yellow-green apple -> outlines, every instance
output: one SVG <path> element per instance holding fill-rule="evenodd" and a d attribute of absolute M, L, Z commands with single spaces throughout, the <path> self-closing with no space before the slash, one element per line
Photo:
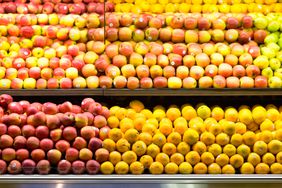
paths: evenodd
<path fill-rule="evenodd" d="M 98 28 L 100 25 L 100 21 L 97 14 L 91 13 L 93 14 L 89 14 L 87 17 L 87 28 Z"/>
<path fill-rule="evenodd" d="M 240 81 L 238 77 L 232 76 L 227 78 L 226 79 L 226 84 L 227 88 L 239 88 L 240 86 Z"/>
<path fill-rule="evenodd" d="M 162 76 L 163 72 L 162 68 L 158 65 L 154 65 L 150 67 L 150 77 L 154 79 L 154 78 Z"/>
<path fill-rule="evenodd" d="M 223 43 L 217 43 L 217 45 L 216 45 L 218 53 L 222 54 L 224 56 L 228 55 L 228 53 L 229 55 L 231 50 L 229 46 Z"/>
<path fill-rule="evenodd" d="M 73 41 L 78 41 L 80 38 L 80 32 L 78 28 L 71 28 L 69 32 L 69 39 L 71 39 Z"/>
<path fill-rule="evenodd" d="M 67 67 L 65 74 L 66 72 L 66 77 L 72 79 L 79 77 L 78 76 L 78 70 L 77 69 L 73 67 L 69 67 L 68 69 Z"/>
<path fill-rule="evenodd" d="M 149 51 L 149 46 L 143 42 L 140 42 L 136 44 L 134 48 L 134 51 L 139 54 L 142 55 L 144 55 L 148 53 Z"/>
<path fill-rule="evenodd" d="M 178 89 L 182 87 L 182 80 L 180 78 L 176 77 L 171 77 L 169 78 L 168 79 L 168 88 L 174 89 Z"/>
<path fill-rule="evenodd" d="M 216 30 L 212 30 L 212 40 L 215 42 L 223 42 L 225 37 L 225 35 L 223 31 L 219 29 L 214 29 Z"/>
<path fill-rule="evenodd" d="M 278 76 L 274 76 L 268 79 L 268 86 L 271 88 L 281 88 L 282 84 L 281 78 L 278 77 Z"/>
<path fill-rule="evenodd" d="M 31 56 L 33 57 L 28 57 L 26 60 L 26 66 L 27 68 L 36 67 L 37 65 L 38 58 L 36 57 L 35 57 Z"/>
<path fill-rule="evenodd" d="M 87 86 L 86 80 L 82 77 L 78 77 L 74 79 L 73 82 L 73 87 L 76 88 L 86 88 Z"/>
<path fill-rule="evenodd" d="M 36 87 L 36 80 L 33 78 L 26 78 L 23 83 L 23 88 L 26 89 L 35 89 Z"/>
<path fill-rule="evenodd" d="M 11 84 L 11 80 L 9 79 L 1 79 L 0 82 L 0 88 L 3 89 L 10 89 Z"/>
<path fill-rule="evenodd" d="M 77 28 L 82 29 L 86 27 L 87 22 L 86 18 L 82 17 L 83 16 L 79 16 L 75 18 L 75 23 L 74 23 Z"/>
<path fill-rule="evenodd" d="M 158 54 L 157 61 L 158 66 L 159 65 L 163 68 L 164 68 L 169 65 L 169 60 L 167 56 L 168 55 L 161 54 L 159 56 Z"/>
<path fill-rule="evenodd" d="M 94 64 L 95 62 L 98 58 L 99 57 L 96 53 L 92 51 L 90 51 L 86 52 L 86 53 L 83 60 L 84 60 L 86 64 Z"/>
<path fill-rule="evenodd" d="M 94 89 L 99 87 L 99 78 L 96 76 L 90 76 L 86 78 L 86 83 L 88 88 L 90 89 Z"/>
<path fill-rule="evenodd" d="M 136 75 L 136 71 L 133 65 L 129 64 L 125 64 L 127 65 L 123 65 L 121 68 L 121 71 L 122 75 L 126 77 L 126 78 L 133 77 Z"/>
<path fill-rule="evenodd" d="M 44 57 L 48 58 L 49 59 L 56 57 L 56 50 L 52 48 L 45 48 L 44 51 Z"/>

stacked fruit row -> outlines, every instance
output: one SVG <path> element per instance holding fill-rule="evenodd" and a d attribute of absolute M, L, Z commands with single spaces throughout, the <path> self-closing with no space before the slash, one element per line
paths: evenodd
<path fill-rule="evenodd" d="M 79 15 L 85 13 L 96 13 L 102 15 L 105 11 L 108 12 L 113 12 L 114 10 L 114 6 L 112 3 L 108 2 L 104 4 L 103 2 L 95 2 L 91 1 L 87 2 L 77 1 L 72 3 L 70 0 L 70 2 L 50 1 L 43 2 L 34 0 L 36 1 L 31 1 L 27 3 L 23 1 L 15 2 L 0 2 L 0 13 L 2 14 L 6 13 L 6 14 L 10 13 L 27 14 L 49 14 L 53 13 L 62 14 L 77 14 Z"/>
<path fill-rule="evenodd" d="M 266 174 L 270 173 L 277 174 L 282 174 L 282 121 L 281 116 L 282 110 L 273 105 L 262 106 L 256 105 L 251 108 L 244 105 L 237 109 L 232 107 L 224 109 L 218 106 L 210 107 L 200 103 L 196 108 L 187 103 L 180 107 L 173 105 L 166 109 L 162 106 L 156 106 L 152 111 L 148 109 L 139 101 L 132 101 L 127 108 L 114 106 L 109 109 L 90 98 L 85 98 L 79 106 L 66 101 L 58 105 L 48 102 L 42 104 L 23 101 L 15 102 L 11 96 L 3 94 L 0 98 L 1 112 L 0 137 L 0 174 L 31 174 L 35 173 L 44 174 L 52 173 L 67 174 L 81 174 L 85 173 L 94 174 L 100 173 L 107 174 L 141 174 L 145 173 L 158 174 L 192 174 L 233 174 L 237 173 L 248 174 Z"/>
<path fill-rule="evenodd" d="M 104 15 L 92 14 L 77 15 L 73 14 L 64 15 L 50 14 L 0 14 L 1 23 L 0 28 L 0 58 L 1 63 L 0 74 L 0 89 L 24 89 L 89 88 L 127 88 L 131 89 L 142 88 L 205 88 L 239 88 L 251 88 L 255 87 L 262 88 L 281 88 L 282 84 L 281 54 L 281 14 L 270 13 L 266 16 L 259 14 L 163 14 L 156 15 L 150 14 L 129 14 L 107 13 L 104 20 Z"/>
<path fill-rule="evenodd" d="M 92 99 L 85 99 L 80 106 L 67 102 L 57 105 L 50 102 L 42 103 L 30 103 L 27 101 L 14 102 L 12 97 L 4 94 L 0 98 L 1 111 L 0 138 L 1 157 L 0 164 L 0 174 L 8 173 L 13 174 L 17 174 L 21 173 L 28 174 L 38 173 L 41 174 L 56 173 L 65 174 L 69 173 L 71 168 L 73 173 L 78 174 L 86 172 L 91 174 L 99 172 L 99 162 L 103 161 L 105 149 L 102 148 L 102 141 L 107 135 L 108 130 L 106 118 L 110 115 L 108 109 Z M 90 100 L 92 106 L 88 108 Z"/>
<path fill-rule="evenodd" d="M 171 0 L 173 1 L 165 0 L 149 0 L 145 1 L 139 0 L 111 0 L 109 1 L 115 4 L 114 8 L 116 12 L 121 12 L 126 13 L 130 12 L 138 14 L 143 13 L 148 13 L 148 12 L 157 14 L 168 13 L 211 13 L 215 12 L 226 13 L 245 13 L 260 12 L 266 14 L 272 12 L 281 12 L 281 2 L 277 0 L 266 1 L 262 0 L 255 0 L 245 1 L 237 0 L 239 1 L 219 0 L 221 1 L 211 0 L 204 1 L 198 0 L 184 0 L 186 1 L 180 0 Z"/>

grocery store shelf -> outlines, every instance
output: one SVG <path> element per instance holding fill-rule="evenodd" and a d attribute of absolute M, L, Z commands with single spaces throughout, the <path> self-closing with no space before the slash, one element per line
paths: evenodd
<path fill-rule="evenodd" d="M 15 90 L 11 89 L 5 90 L 0 90 L 0 94 L 4 93 L 9 94 L 13 96 L 282 96 L 282 89 L 259 89 L 255 88 L 249 89 L 217 89 L 213 88 L 207 89 L 151 89 L 137 89 L 133 90 L 125 89 L 105 89 L 100 88 L 96 89 L 48 89 L 42 90 L 32 89 L 25 89 Z"/>
<path fill-rule="evenodd" d="M 282 183 L 282 175 L 243 175 L 237 174 L 239 175 L 4 175 L 0 176 L 0 184 L 7 183 L 80 183 L 103 184 L 133 184 L 131 183 L 140 184 L 197 184 L 201 184 L 224 183 Z"/>

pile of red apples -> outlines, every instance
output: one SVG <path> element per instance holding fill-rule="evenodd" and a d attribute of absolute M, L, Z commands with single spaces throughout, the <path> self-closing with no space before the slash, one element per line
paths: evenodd
<path fill-rule="evenodd" d="M 100 163 L 104 162 L 108 155 L 108 151 L 102 148 L 102 140 L 107 138 L 109 128 L 106 120 L 109 115 L 109 110 L 97 102 L 90 98 L 84 99 L 80 105 L 75 105 L 69 102 L 65 102 L 61 104 L 56 104 L 48 102 L 42 104 L 37 102 L 31 103 L 25 100 L 15 102 L 11 96 L 4 94 L 0 95 L 0 114 L 1 118 L 0 131 L 0 174 L 47 174 L 51 173 L 68 174 L 84 174 L 82 173 L 94 174 L 98 173 L 100 168 Z"/>

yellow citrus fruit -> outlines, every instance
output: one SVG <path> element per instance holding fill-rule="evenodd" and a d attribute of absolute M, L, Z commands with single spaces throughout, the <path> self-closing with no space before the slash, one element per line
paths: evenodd
<path fill-rule="evenodd" d="M 103 142 L 103 148 L 107 149 L 109 152 L 115 151 L 116 147 L 116 145 L 114 141 L 110 139 L 105 139 Z"/>
<path fill-rule="evenodd" d="M 138 117 L 133 120 L 134 128 L 139 131 L 141 131 L 143 127 L 144 123 L 145 125 L 146 119 L 145 117 Z"/>
<path fill-rule="evenodd" d="M 130 171 L 131 173 L 136 175 L 143 174 L 144 170 L 144 167 L 142 163 L 138 161 L 136 161 L 130 164 Z"/>
<path fill-rule="evenodd" d="M 245 158 L 249 155 L 251 151 L 250 147 L 244 144 L 241 144 L 237 149 L 237 153 L 243 157 Z"/>
<path fill-rule="evenodd" d="M 190 145 L 192 145 L 196 143 L 199 139 L 199 135 L 198 132 L 190 128 L 188 128 L 185 132 L 183 136 L 183 141 Z"/>
<path fill-rule="evenodd" d="M 253 122 L 252 112 L 248 109 L 244 108 L 245 109 L 241 109 L 239 112 L 239 118 L 240 122 L 241 122 L 247 125 Z"/>
<path fill-rule="evenodd" d="M 267 164 L 270 165 L 274 163 L 275 163 L 275 156 L 271 153 L 268 153 L 264 154 L 262 158 L 262 162 Z"/>
<path fill-rule="evenodd" d="M 159 162 L 164 166 L 168 164 L 169 162 L 169 156 L 167 154 L 163 153 L 159 153 L 156 157 L 155 161 L 158 162 Z"/>
<path fill-rule="evenodd" d="M 174 144 L 170 143 L 165 143 L 162 148 L 162 152 L 163 152 L 170 156 L 175 153 L 176 153 L 176 146 Z"/>
<path fill-rule="evenodd" d="M 276 155 L 276 160 L 278 163 L 282 163 L 282 151 L 280 152 Z"/>
<path fill-rule="evenodd" d="M 222 167 L 228 164 L 229 162 L 229 157 L 225 154 L 219 154 L 216 158 L 215 160 L 217 164 L 221 166 Z"/>
<path fill-rule="evenodd" d="M 197 152 L 201 155 L 205 152 L 207 151 L 207 147 L 206 146 L 203 142 L 199 141 L 193 145 L 192 150 Z"/>
<path fill-rule="evenodd" d="M 247 131 L 247 132 L 243 134 L 243 141 L 246 145 L 251 146 L 256 142 L 256 135 L 255 133 L 251 131 Z"/>
<path fill-rule="evenodd" d="M 235 131 L 236 127 L 236 124 L 234 122 L 230 121 L 225 121 L 222 126 L 225 133 L 229 135 L 233 135 L 234 134 L 236 130 Z"/>
<path fill-rule="evenodd" d="M 194 173 L 197 174 L 206 174 L 208 170 L 206 164 L 205 164 L 201 162 L 199 163 L 197 163 L 194 167 Z"/>
<path fill-rule="evenodd" d="M 244 162 L 244 158 L 240 155 L 238 154 L 233 155 L 230 159 L 230 164 L 235 168 L 240 168 Z"/>
<path fill-rule="evenodd" d="M 165 118 L 161 120 L 160 123 L 159 127 L 159 131 L 166 136 L 168 136 L 173 130 L 173 128 L 171 120 L 167 118 Z"/>
<path fill-rule="evenodd" d="M 222 146 L 223 146 L 229 143 L 230 138 L 229 137 L 226 133 L 221 133 L 217 135 L 216 138 L 216 143 Z"/>
<path fill-rule="evenodd" d="M 184 163 L 184 156 L 182 154 L 178 153 L 174 153 L 172 156 L 171 154 L 170 161 L 176 163 L 174 164 L 180 165 L 183 161 Z"/>
<path fill-rule="evenodd" d="M 191 106 L 188 105 L 188 106 L 183 107 L 181 113 L 182 111 L 182 114 L 183 118 L 184 118 L 188 121 L 196 117 L 197 117 L 197 113 L 195 109 Z"/>
<path fill-rule="evenodd" d="M 216 121 L 215 119 L 211 117 L 204 120 L 204 122 L 205 126 L 207 130 L 211 127 L 210 126 L 217 123 L 217 119 Z"/>
<path fill-rule="evenodd" d="M 215 137 L 212 133 L 205 131 L 207 132 L 203 132 L 200 137 L 200 141 L 202 141 L 205 145 L 209 146 L 207 145 L 211 145 L 215 143 Z"/>
<path fill-rule="evenodd" d="M 282 142 L 278 140 L 273 140 L 268 143 L 268 148 L 269 152 L 273 153 L 271 154 L 276 154 L 280 152 L 281 150 L 282 152 Z"/>
<path fill-rule="evenodd" d="M 126 117 L 127 110 L 125 108 L 119 108 L 119 109 L 115 111 L 115 116 L 120 120 L 125 119 L 123 118 L 127 118 Z"/>
<path fill-rule="evenodd" d="M 114 140 L 112 141 L 116 142 L 123 137 L 123 134 L 121 130 L 117 128 L 114 128 L 110 130 L 109 133 L 109 139 Z"/>
<path fill-rule="evenodd" d="M 152 115 L 153 117 L 154 118 L 159 121 L 160 121 L 167 116 L 166 115 L 166 114 L 164 110 L 162 109 L 158 109 L 154 110 Z"/>
<path fill-rule="evenodd" d="M 178 118 L 173 122 L 174 126 L 174 131 L 179 133 L 179 134 L 183 135 L 186 130 L 188 129 L 188 125 L 186 119 L 182 118 L 184 117 L 180 117 Z"/>
<path fill-rule="evenodd" d="M 259 155 L 261 156 L 265 154 L 266 153 L 268 149 L 267 147 L 268 147 L 266 143 L 263 141 L 257 141 L 253 146 L 253 151 Z"/>
<path fill-rule="evenodd" d="M 195 151 L 191 151 L 187 153 L 185 157 L 186 162 L 191 163 L 189 164 L 194 165 L 198 163 L 198 161 L 199 163 L 201 158 L 200 155 Z"/>
<path fill-rule="evenodd" d="M 213 163 L 209 165 L 208 168 L 208 174 L 221 174 L 221 168 L 217 163 Z"/>
<path fill-rule="evenodd" d="M 146 123 L 142 128 L 142 132 L 144 133 L 145 132 L 149 133 L 150 135 L 154 135 L 155 134 L 157 130 L 156 126 L 150 123 Z"/>
<path fill-rule="evenodd" d="M 157 145 L 153 144 L 150 144 L 147 148 L 147 155 L 149 155 L 153 158 L 155 158 L 157 155 L 158 154 L 160 153 L 160 149 Z"/>
<path fill-rule="evenodd" d="M 220 154 L 222 153 L 222 149 L 220 145 L 218 144 L 212 144 L 212 145 L 208 147 L 208 151 L 214 155 L 214 157 L 216 157 Z"/>
<path fill-rule="evenodd" d="M 178 165 L 172 162 L 168 163 L 165 167 L 165 173 L 168 174 L 177 174 L 178 172 Z"/>
<path fill-rule="evenodd" d="M 167 142 L 171 143 L 175 145 L 178 145 L 182 140 L 182 139 L 181 135 L 177 132 L 173 132 L 169 134 L 167 138 Z"/>
<path fill-rule="evenodd" d="M 171 107 L 167 110 L 166 114 L 167 118 L 171 120 L 172 121 L 176 120 L 177 118 L 181 117 L 181 113 L 179 109 L 176 107 Z"/>
<path fill-rule="evenodd" d="M 134 109 L 129 109 L 131 108 L 127 109 L 126 117 L 131 119 L 131 120 L 135 119 L 137 113 L 136 112 Z"/>
<path fill-rule="evenodd" d="M 119 119 L 115 116 L 110 116 L 107 121 L 109 127 L 112 128 L 118 128 L 119 126 Z"/>
<path fill-rule="evenodd" d="M 236 147 L 235 146 L 231 144 L 226 144 L 228 145 L 225 145 L 223 149 L 223 153 L 224 153 L 228 156 L 230 157 L 236 154 Z"/>
<path fill-rule="evenodd" d="M 276 140 L 282 141 L 282 129 L 279 129 L 275 131 L 275 139 L 278 139 Z"/>
<path fill-rule="evenodd" d="M 131 151 L 126 151 L 126 152 L 122 154 L 122 160 L 128 164 L 130 165 L 132 163 L 136 161 L 137 161 L 137 156 L 135 152 Z"/>
<path fill-rule="evenodd" d="M 201 105 L 197 108 L 197 112 L 198 116 L 202 118 L 203 119 L 205 119 L 211 116 L 211 109 L 206 105 Z"/>
<path fill-rule="evenodd" d="M 184 162 L 180 164 L 179 167 L 179 173 L 182 174 L 191 174 L 193 172 L 193 168 L 190 163 L 186 162 Z"/>
<path fill-rule="evenodd" d="M 214 161 L 214 157 L 212 153 L 208 152 L 204 152 L 201 156 L 201 162 L 206 163 L 204 164 L 209 165 L 213 163 Z"/>
<path fill-rule="evenodd" d="M 134 100 L 130 102 L 129 107 L 133 109 L 137 112 L 139 113 L 140 112 L 144 109 L 144 105 L 141 101 L 135 100 Z"/>
<path fill-rule="evenodd" d="M 261 124 L 266 118 L 266 109 L 264 107 L 260 106 L 256 106 L 252 111 L 252 115 L 254 120 L 257 124 Z"/>
<path fill-rule="evenodd" d="M 147 149 L 147 148 L 146 144 L 142 141 L 138 140 L 140 141 L 136 141 L 132 146 L 132 151 L 133 151 L 138 155 L 136 156 L 141 156 L 145 154 Z"/>
<path fill-rule="evenodd" d="M 153 159 L 150 155 L 143 155 L 140 159 L 140 161 L 144 167 L 145 169 L 149 169 L 150 165 L 152 164 L 154 160 Z"/>
<path fill-rule="evenodd" d="M 109 161 L 114 165 L 116 165 L 120 160 L 121 162 L 121 154 L 120 153 L 116 151 L 112 151 L 109 155 Z"/>
<path fill-rule="evenodd" d="M 135 129 L 129 129 L 125 132 L 124 137 L 128 142 L 132 144 L 137 141 L 139 136 L 139 132 Z"/>
<path fill-rule="evenodd" d="M 210 126 L 208 130 L 209 132 L 216 136 L 217 135 L 221 133 L 222 131 L 222 126 L 218 123 L 217 123 L 210 125 Z"/>
<path fill-rule="evenodd" d="M 233 166 L 228 164 L 223 167 L 222 168 L 222 174 L 235 174 L 235 170 Z"/>
<path fill-rule="evenodd" d="M 121 120 L 120 123 L 120 128 L 123 133 L 124 133 L 129 129 L 135 128 L 134 127 L 133 120 L 129 118 L 125 118 Z"/>
<path fill-rule="evenodd" d="M 118 174 L 128 174 L 129 170 L 129 166 L 126 162 L 122 161 L 118 162 L 115 166 L 115 173 Z"/>
<path fill-rule="evenodd" d="M 164 170 L 164 169 L 163 165 L 159 162 L 153 162 L 150 166 L 150 168 L 149 169 L 151 174 L 162 174 Z"/>
<path fill-rule="evenodd" d="M 123 138 L 119 140 L 118 141 L 116 144 L 116 148 L 119 152 L 123 153 L 130 150 L 130 143 L 125 139 Z"/>
<path fill-rule="evenodd" d="M 270 168 L 269 165 L 268 165 L 264 163 L 260 163 L 256 166 L 255 167 L 255 173 L 258 174 L 268 174 L 270 172 Z"/>
<path fill-rule="evenodd" d="M 190 150 L 190 146 L 185 142 L 180 142 L 177 146 L 177 152 L 178 152 L 185 156 Z"/>
<path fill-rule="evenodd" d="M 213 108 L 212 107 L 211 116 L 211 117 L 215 119 L 217 121 L 219 121 L 224 118 L 224 114 L 225 116 L 223 109 L 221 107 L 217 106 Z"/>
<path fill-rule="evenodd" d="M 247 162 L 243 164 L 240 169 L 241 174 L 253 174 L 254 172 L 254 167 L 251 163 Z"/>
<path fill-rule="evenodd" d="M 270 166 L 270 170 L 272 174 L 281 174 L 282 172 L 282 164 L 278 163 L 275 163 Z"/>
<path fill-rule="evenodd" d="M 232 135 L 230 142 L 230 143 L 236 147 L 237 147 L 243 143 L 243 136 L 241 134 L 235 133 L 237 134 Z"/>
<path fill-rule="evenodd" d="M 107 161 L 103 163 L 102 162 L 100 169 L 100 171 L 104 174 L 112 174 L 114 171 L 114 167 L 112 163 L 108 161 Z"/>
<path fill-rule="evenodd" d="M 258 139 L 265 142 L 265 143 L 269 143 L 273 138 L 273 135 L 271 131 L 262 131 L 261 134 L 260 134 Z"/>
<path fill-rule="evenodd" d="M 240 122 L 237 122 L 235 128 L 235 132 L 239 134 L 244 134 L 247 130 L 247 128 L 245 124 Z"/>
<path fill-rule="evenodd" d="M 205 131 L 206 129 L 203 119 L 199 117 L 198 117 L 191 119 L 189 122 L 189 128 L 191 128 L 197 131 L 199 134 Z"/>
<path fill-rule="evenodd" d="M 225 112 L 225 119 L 228 121 L 237 122 L 238 116 L 238 112 L 235 108 L 231 107 L 230 107 L 226 109 Z"/>
<path fill-rule="evenodd" d="M 119 106 L 114 106 L 110 108 L 110 115 L 115 117 L 116 113 L 120 108 Z"/>
<path fill-rule="evenodd" d="M 139 140 L 144 142 L 147 146 L 151 144 L 152 142 L 152 135 L 146 132 L 142 133 L 140 133 L 139 138 Z"/>
<path fill-rule="evenodd" d="M 274 122 L 280 118 L 280 114 L 278 110 L 275 108 L 271 108 L 267 110 L 267 112 L 266 117 L 272 121 L 273 122 Z"/>
<path fill-rule="evenodd" d="M 252 152 L 253 153 L 250 153 L 247 159 L 247 161 L 253 165 L 254 166 L 255 166 L 261 162 L 261 160 L 260 156 L 256 153 Z"/>
<path fill-rule="evenodd" d="M 143 109 L 140 113 L 142 114 L 148 119 L 153 117 L 153 113 L 148 109 Z"/>
<path fill-rule="evenodd" d="M 269 119 L 265 119 L 260 125 L 260 130 L 263 131 L 267 130 L 272 131 L 276 130 L 275 129 L 275 126 L 273 122 Z"/>

